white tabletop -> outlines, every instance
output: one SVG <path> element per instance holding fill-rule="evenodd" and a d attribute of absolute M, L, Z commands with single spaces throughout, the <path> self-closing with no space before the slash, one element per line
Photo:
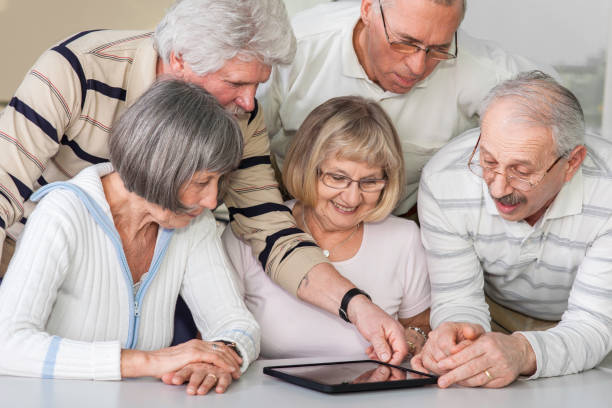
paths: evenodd
<path fill-rule="evenodd" d="M 322 359 L 260 360 L 252 364 L 248 371 L 223 394 L 219 395 L 213 393 L 206 396 L 188 396 L 184 386 L 168 386 L 155 379 L 131 379 L 113 382 L 97 381 L 47 380 L 0 376 L 0 406 L 25 408 L 32 407 L 67 408 L 76 407 L 99 408 L 122 407 L 145 407 L 149 408 L 174 407 L 246 407 L 250 408 L 287 406 L 291 408 L 312 407 L 356 407 L 457 408 L 466 407 L 525 408 L 529 407 L 550 408 L 568 407 L 583 408 L 612 407 L 612 355 L 608 357 L 599 367 L 580 374 L 531 381 L 521 380 L 503 389 L 471 389 L 456 386 L 443 390 L 433 385 L 409 389 L 330 395 L 296 386 L 263 374 L 261 369 L 267 365 L 273 365 L 316 362 Z"/>

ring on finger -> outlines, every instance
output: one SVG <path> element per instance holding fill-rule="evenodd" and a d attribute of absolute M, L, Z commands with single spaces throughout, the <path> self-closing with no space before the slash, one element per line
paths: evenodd
<path fill-rule="evenodd" d="M 406 342 L 409 348 L 409 353 L 414 354 L 416 350 L 416 345 L 412 342 L 408 340 L 406 340 Z"/>
<path fill-rule="evenodd" d="M 218 377 L 214 374 L 212 373 L 208 373 L 206 377 L 206 378 L 211 377 L 212 377 L 215 383 L 218 381 Z"/>
<path fill-rule="evenodd" d="M 493 380 L 494 378 L 488 370 L 486 370 L 485 369 L 484 374 L 488 377 L 489 381 Z"/>

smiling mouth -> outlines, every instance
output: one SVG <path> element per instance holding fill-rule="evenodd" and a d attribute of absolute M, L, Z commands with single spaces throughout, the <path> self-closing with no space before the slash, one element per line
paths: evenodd
<path fill-rule="evenodd" d="M 330 202 L 335 206 L 333 207 L 335 207 L 343 212 L 347 213 L 351 213 L 355 211 L 357 207 L 349 207 L 343 206 L 333 201 Z"/>

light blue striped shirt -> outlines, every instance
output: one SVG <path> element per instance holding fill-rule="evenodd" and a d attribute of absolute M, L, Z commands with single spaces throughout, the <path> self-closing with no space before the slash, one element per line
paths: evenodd
<path fill-rule="evenodd" d="M 424 169 L 420 184 L 418 203 L 423 240 L 427 252 L 432 294 L 431 324 L 434 328 L 444 321 L 464 321 L 478 323 L 490 331 L 490 317 L 484 297 L 484 292 L 500 304 L 535 318 L 561 321 L 558 326 L 543 332 L 523 332 L 536 354 L 537 370 L 533 377 L 563 375 L 591 368 L 600 362 L 612 349 L 612 167 L 612 142 L 590 134 L 586 136 L 587 157 L 572 179 L 566 183 L 541 219 L 532 227 L 526 221 L 512 222 L 501 218 L 483 180 L 468 171 L 467 162 L 478 137 L 479 129 L 472 129 L 454 140 L 433 157 Z"/>

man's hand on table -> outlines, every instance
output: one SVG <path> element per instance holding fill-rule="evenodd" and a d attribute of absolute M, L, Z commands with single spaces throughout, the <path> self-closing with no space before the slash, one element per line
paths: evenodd
<path fill-rule="evenodd" d="M 440 376 L 438 383 L 440 387 L 445 388 L 455 383 L 463 386 L 495 388 L 506 386 L 512 382 L 520 375 L 532 375 L 536 368 L 535 355 L 527 339 L 519 333 L 509 335 L 498 333 L 485 333 L 480 325 L 465 323 L 456 323 L 446 322 L 430 333 L 429 338 L 423 350 L 412 359 L 411 364 L 414 369 L 421 371 L 430 371 Z"/>

